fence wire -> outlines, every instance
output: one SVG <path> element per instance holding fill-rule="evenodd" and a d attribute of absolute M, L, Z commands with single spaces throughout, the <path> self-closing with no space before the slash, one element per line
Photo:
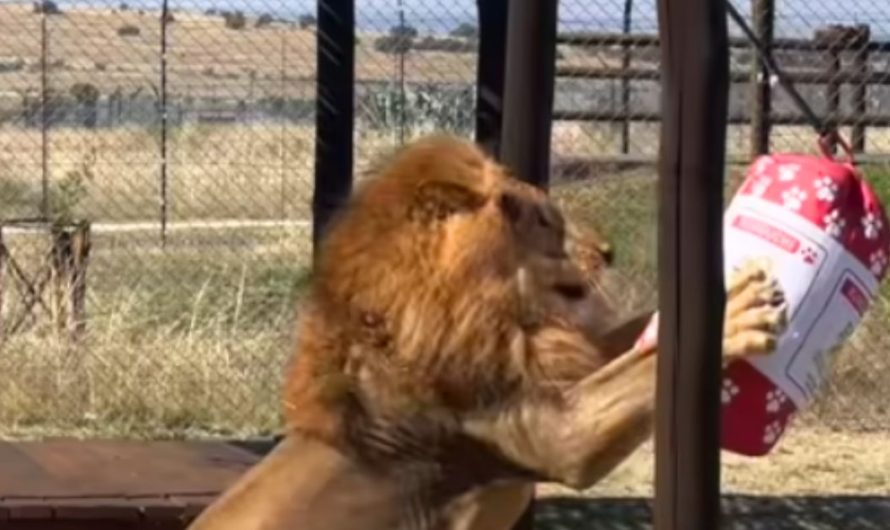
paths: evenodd
<path fill-rule="evenodd" d="M 71 432 L 150 437 L 189 434 L 255 435 L 278 430 L 280 370 L 290 354 L 292 322 L 309 268 L 315 90 L 315 2 L 146 1 L 47 1 L 0 3 L 0 214 L 5 255 L 1 256 L 0 367 L 8 383 L 0 387 L 0 435 L 21 436 Z M 617 248 L 616 301 L 630 310 L 655 305 L 655 161 L 658 150 L 660 89 L 656 10 L 653 0 L 561 1 L 552 154 L 552 191 L 572 216 L 601 230 Z M 358 0 L 356 170 L 380 152 L 428 132 L 446 130 L 470 137 L 473 133 L 478 32 L 475 0 Z M 890 205 L 890 8 L 876 3 L 816 6 L 795 0 L 736 2 L 817 113 L 838 124 L 860 152 L 867 176 Z M 766 76 L 759 83 L 756 55 L 733 27 L 727 198 L 759 143 L 772 150 L 815 151 L 815 136 L 783 90 Z M 807 421 L 847 430 L 890 431 L 885 389 L 890 381 L 885 331 L 890 312 L 884 296 L 840 355 L 835 377 Z M 55 235 L 46 220 L 66 229 Z M 88 236 L 77 224 L 89 221 Z"/>

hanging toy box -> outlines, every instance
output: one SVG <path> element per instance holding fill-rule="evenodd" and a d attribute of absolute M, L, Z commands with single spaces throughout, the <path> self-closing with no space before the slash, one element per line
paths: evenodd
<path fill-rule="evenodd" d="M 751 258 L 765 256 L 773 263 L 773 269 L 788 301 L 788 327 L 778 339 L 776 351 L 767 356 L 735 361 L 724 368 L 721 393 L 722 407 L 721 448 L 744 456 L 766 456 L 776 445 L 795 414 L 810 404 L 830 373 L 834 354 L 858 325 L 878 293 L 890 261 L 890 228 L 882 203 L 851 160 L 837 161 L 823 148 L 823 155 L 777 154 L 760 156 L 748 169 L 746 177 L 724 214 L 724 243 L 725 275 Z M 639 341 L 657 340 L 657 314 Z"/>

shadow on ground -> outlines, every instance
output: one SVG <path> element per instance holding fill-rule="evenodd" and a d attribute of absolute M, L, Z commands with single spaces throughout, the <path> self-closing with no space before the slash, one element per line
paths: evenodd
<path fill-rule="evenodd" d="M 869 496 L 781 497 L 729 495 L 724 498 L 724 524 L 720 530 L 890 530 L 890 497 Z M 652 506 L 650 499 L 634 498 L 597 498 L 549 497 L 539 499 L 537 503 L 535 530 L 651 530 Z"/>

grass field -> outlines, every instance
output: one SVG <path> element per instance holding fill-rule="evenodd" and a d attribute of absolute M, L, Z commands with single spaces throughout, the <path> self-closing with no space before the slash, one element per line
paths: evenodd
<path fill-rule="evenodd" d="M 308 266 L 308 228 L 246 228 L 172 230 L 163 249 L 155 231 L 95 233 L 89 272 L 87 310 L 90 320 L 85 344 L 75 353 L 39 324 L 32 332 L 10 336 L 0 357 L 0 369 L 15 374 L 12 385 L 0 389 L 0 423 L 6 433 L 104 429 L 110 432 L 137 436 L 176 435 L 186 432 L 261 434 L 277 428 L 275 392 L 282 363 L 287 359 L 290 328 Z M 308 219 L 311 191 L 312 129 L 302 127 L 189 126 L 171 135 L 170 210 L 172 221 L 228 219 Z M 157 167 L 152 136 L 139 129 L 94 131 L 52 130 L 50 187 L 54 202 L 66 203 L 75 216 L 105 223 L 157 220 Z M 572 216 L 601 230 L 616 244 L 618 257 L 617 281 L 634 284 L 634 289 L 615 286 L 615 301 L 628 309 L 654 305 L 655 195 L 652 167 L 597 176 L 594 182 L 557 184 L 552 192 Z M 882 330 L 890 317 L 884 301 L 873 309 L 838 366 L 837 389 L 823 407 L 824 419 L 856 428 L 887 424 L 882 390 L 889 378 Z M 33 161 L 39 158 L 39 141 L 29 133 L 0 128 L 0 209 L 6 217 L 34 214 L 41 193 Z M 587 126 L 559 126 L 554 133 L 554 152 L 559 156 L 602 151 L 611 131 Z M 7 235 L 13 257 L 35 271 L 38 254 L 47 250 L 47 239 L 31 235 Z M 394 137 L 362 134 L 356 155 L 361 169 L 378 153 L 393 147 Z M 886 198 L 890 172 L 877 167 L 869 174 Z M 5 311 L 14 314 L 18 307 L 13 296 Z M 58 395 L 79 395 L 60 406 Z M 732 170 L 727 190 L 736 181 Z"/>
<path fill-rule="evenodd" d="M 49 327 L 42 313 L 32 328 L 5 338 L 0 348 L 0 368 L 8 384 L 0 385 L 0 438 L 29 438 L 60 435 L 146 438 L 267 435 L 280 429 L 278 390 L 282 368 L 291 352 L 293 321 L 309 278 L 309 227 L 247 227 L 173 229 L 162 247 L 156 230 L 94 231 L 88 276 L 87 331 L 82 343 L 75 348 Z M 727 483 L 738 490 L 788 493 L 837 491 L 888 493 L 890 418 L 888 407 L 890 295 L 889 289 L 845 348 L 824 398 L 799 421 L 775 456 L 758 460 L 726 458 Z M 251 125 L 190 125 L 169 129 L 167 179 L 170 222 L 271 220 L 310 220 L 314 129 L 300 125 Z M 106 224 L 157 222 L 160 210 L 161 169 L 157 129 L 135 126 L 93 130 L 52 128 L 46 138 L 48 202 L 56 211 Z M 250 28 L 237 33 L 238 45 L 220 17 L 180 13 L 171 28 L 171 88 L 195 94 L 243 97 L 251 86 L 295 97 L 303 97 L 313 82 L 314 33 L 290 27 Z M 590 181 L 555 183 L 552 192 L 573 217 L 601 229 L 617 248 L 617 269 L 607 286 L 615 303 L 629 310 L 655 304 L 655 174 L 652 166 L 626 170 L 594 169 Z M 78 9 L 48 19 L 53 33 L 54 81 L 61 90 L 83 80 L 97 84 L 103 92 L 120 86 L 145 87 L 156 81 L 157 17 L 132 11 Z M 0 219 L 34 217 L 42 204 L 42 134 L 10 125 L 0 126 Z M 24 61 L 21 69 L 0 72 L 0 87 L 13 92 L 35 86 L 38 18 L 28 6 L 3 5 L 0 27 L 3 60 Z M 607 125 L 556 124 L 553 135 L 554 158 L 618 152 L 618 129 Z M 407 74 L 428 81 L 466 81 L 474 76 L 475 55 L 425 52 L 409 55 Z M 651 446 L 646 446 L 592 494 L 646 495 L 651 478 Z M 27 275 L 35 275 L 49 244 L 46 236 L 6 232 L 5 242 Z M 358 130 L 356 156 L 359 171 L 382 152 L 397 145 L 397 133 Z M 394 59 L 363 45 L 357 62 L 361 80 L 392 77 Z M 776 127 L 773 149 L 813 151 L 812 134 L 803 127 Z M 633 125 L 632 152 L 655 156 L 658 144 L 658 126 Z M 868 167 L 868 175 L 886 201 L 890 201 L 890 165 Z M 867 152 L 890 153 L 890 133 L 869 128 Z M 733 126 L 727 139 L 730 156 L 747 154 L 747 131 Z M 22 295 L 7 282 L 4 318 L 21 312 Z M 140 27 L 139 37 L 121 38 L 116 29 L 125 24 Z M 729 168 L 727 191 L 732 192 L 739 168 Z M 595 57 L 568 54 L 568 62 L 598 61 Z"/>

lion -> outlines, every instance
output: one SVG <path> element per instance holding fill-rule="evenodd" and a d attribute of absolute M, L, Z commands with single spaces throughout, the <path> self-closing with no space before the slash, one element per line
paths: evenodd
<path fill-rule="evenodd" d="M 588 488 L 612 470 L 651 435 L 654 405 L 656 353 L 653 347 L 634 347 L 632 343 L 648 319 L 638 317 L 619 324 L 590 287 L 579 252 L 567 250 L 565 221 L 545 193 L 519 181 L 471 142 L 448 136 L 434 136 L 411 143 L 380 165 L 335 219 L 322 242 L 309 296 L 300 315 L 295 357 L 286 371 L 283 398 L 287 435 L 276 448 L 217 498 L 190 526 L 193 530 L 364 529 L 508 529 L 521 513 L 536 482 L 557 482 L 576 489 Z M 752 261 L 729 280 L 724 335 L 724 361 L 772 352 L 786 322 L 784 295 L 764 262 Z"/>

